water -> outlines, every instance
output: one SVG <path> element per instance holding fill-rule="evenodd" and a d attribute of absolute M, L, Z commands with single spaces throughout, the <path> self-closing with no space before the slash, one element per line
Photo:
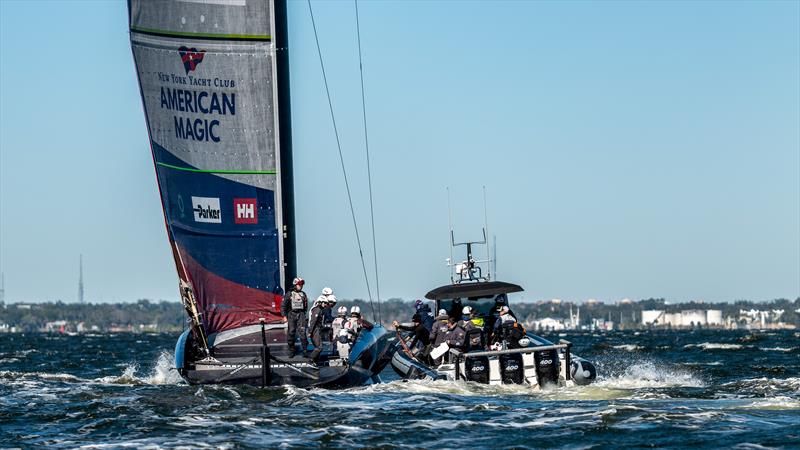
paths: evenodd
<path fill-rule="evenodd" d="M 401 382 L 388 367 L 383 376 L 387 383 L 339 391 L 218 386 L 195 387 L 184 384 L 172 367 L 172 350 L 176 335 L 95 334 L 75 336 L 44 334 L 0 335 L 0 447 L 123 448 L 198 448 L 330 447 L 541 448 L 673 447 L 722 448 L 800 448 L 800 334 L 796 331 L 755 332 L 704 331 L 689 333 L 674 332 L 549 335 L 550 340 L 566 337 L 573 341 L 577 353 L 596 362 L 601 377 L 595 385 L 533 392 L 523 387 L 492 387 L 462 382 Z"/>

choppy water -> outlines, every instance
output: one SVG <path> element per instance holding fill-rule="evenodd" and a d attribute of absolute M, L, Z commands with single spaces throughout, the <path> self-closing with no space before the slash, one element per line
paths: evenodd
<path fill-rule="evenodd" d="M 601 379 L 591 386 L 534 392 L 522 387 L 491 387 L 462 382 L 401 382 L 388 367 L 383 376 L 386 383 L 340 391 L 211 386 L 188 387 L 172 369 L 173 335 L 102 334 L 75 336 L 38 334 L 0 335 L 0 447 L 133 448 L 216 447 L 227 448 L 312 447 L 559 448 L 675 447 L 736 448 L 800 448 L 800 333 L 793 331 L 749 333 L 704 331 L 689 333 L 670 332 L 551 335 L 572 339 L 577 353 L 597 363 Z"/>

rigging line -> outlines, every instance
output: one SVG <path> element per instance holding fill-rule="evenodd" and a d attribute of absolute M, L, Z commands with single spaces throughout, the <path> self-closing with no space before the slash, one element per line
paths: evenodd
<path fill-rule="evenodd" d="M 354 0 L 355 8 L 359 57 L 359 67 L 361 87 L 362 112 L 366 154 L 370 211 L 370 216 L 372 236 L 374 266 L 375 270 L 375 275 L 376 297 L 378 305 L 378 322 L 382 323 L 381 305 L 381 301 L 379 285 L 379 274 L 377 253 L 373 199 L 373 194 L 371 178 L 371 170 L 369 146 L 367 127 L 367 120 L 365 104 L 365 94 L 362 59 L 362 50 L 360 34 L 360 25 L 358 9 L 358 0 Z"/>
<path fill-rule="evenodd" d="M 311 4 L 311 0 L 307 0 L 317 49 L 327 97 L 328 103 L 336 140 L 341 166 L 345 183 L 348 200 L 354 227 L 362 267 L 373 317 L 375 321 L 375 310 L 371 293 L 368 276 L 358 229 L 351 193 L 348 180 L 337 126 L 336 122 L 326 74 L 313 13 Z"/>

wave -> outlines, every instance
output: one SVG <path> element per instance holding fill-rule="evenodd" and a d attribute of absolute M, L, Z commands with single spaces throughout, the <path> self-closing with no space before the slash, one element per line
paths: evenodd
<path fill-rule="evenodd" d="M 184 384 L 183 380 L 176 370 L 173 369 L 174 357 L 172 353 L 167 351 L 162 351 L 158 357 L 151 371 L 146 376 L 138 376 L 139 366 L 135 363 L 128 364 L 121 375 L 117 376 L 109 376 L 100 378 L 94 381 L 106 384 L 133 384 L 156 385 L 167 385 Z"/>
<path fill-rule="evenodd" d="M 620 389 L 662 388 L 681 387 L 705 387 L 706 383 L 690 371 L 650 360 L 635 361 L 627 365 L 616 362 L 616 366 L 622 365 L 624 368 L 621 373 L 606 375 L 601 375 L 594 384 L 594 386 Z"/>
<path fill-rule="evenodd" d="M 772 398 L 755 401 L 747 405 L 742 406 L 741 409 L 777 410 L 795 410 L 800 409 L 800 400 L 785 396 L 777 396 Z"/>
<path fill-rule="evenodd" d="M 759 350 L 766 351 L 787 352 L 792 352 L 798 350 L 800 347 L 759 347 Z"/>
<path fill-rule="evenodd" d="M 706 342 L 698 344 L 690 344 L 684 345 L 684 348 L 700 348 L 704 350 L 736 350 L 746 347 L 740 344 L 722 343 L 713 343 Z"/>
<path fill-rule="evenodd" d="M 615 345 L 611 348 L 629 351 L 639 351 L 644 349 L 645 347 L 639 345 L 629 344 L 625 344 L 621 345 Z"/>
<path fill-rule="evenodd" d="M 739 398 L 768 397 L 773 399 L 783 395 L 787 395 L 800 400 L 800 377 L 778 378 L 773 378 L 761 377 L 734 381 L 726 383 L 720 385 L 719 388 L 722 393 L 720 396 L 724 398 Z"/>
<path fill-rule="evenodd" d="M 142 376 L 138 375 L 139 369 L 138 364 L 134 363 L 126 365 L 122 373 L 117 376 L 108 376 L 91 379 L 83 378 L 73 374 L 63 373 L 4 371 L 0 371 L 0 379 L 15 381 L 60 381 L 72 383 L 126 384 L 135 385 L 170 385 L 183 384 L 182 378 L 172 367 L 174 358 L 170 352 L 163 351 L 158 357 L 149 373 Z"/>

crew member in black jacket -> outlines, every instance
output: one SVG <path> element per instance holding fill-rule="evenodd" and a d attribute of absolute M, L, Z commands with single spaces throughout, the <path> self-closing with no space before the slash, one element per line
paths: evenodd
<path fill-rule="evenodd" d="M 293 281 L 293 289 L 285 295 L 281 307 L 281 311 L 287 324 L 287 343 L 289 350 L 289 358 L 295 357 L 296 352 L 295 343 L 296 335 L 299 333 L 303 357 L 308 358 L 307 354 L 308 340 L 306 332 L 306 322 L 307 324 L 306 312 L 308 305 L 307 295 L 303 291 L 304 280 L 297 276 Z"/>

